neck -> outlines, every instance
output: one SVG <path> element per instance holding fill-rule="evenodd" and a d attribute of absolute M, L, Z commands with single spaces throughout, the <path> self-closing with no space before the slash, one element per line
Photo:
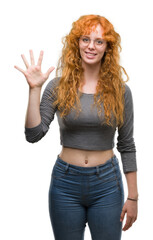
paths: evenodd
<path fill-rule="evenodd" d="M 97 63 L 94 65 L 86 64 L 83 62 L 82 61 L 82 66 L 84 70 L 84 74 L 83 79 L 84 77 L 84 83 L 88 83 L 87 84 L 90 82 L 91 83 L 97 82 L 99 78 L 99 73 L 101 64 L 100 61 L 97 65 Z"/>

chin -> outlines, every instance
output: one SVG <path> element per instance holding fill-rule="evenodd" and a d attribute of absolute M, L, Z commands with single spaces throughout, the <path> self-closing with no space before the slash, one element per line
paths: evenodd
<path fill-rule="evenodd" d="M 86 60 L 82 59 L 83 63 L 86 64 L 91 65 L 100 64 L 98 63 L 102 61 L 101 60 L 97 60 L 99 61 L 95 60 L 90 59 L 92 60 Z"/>

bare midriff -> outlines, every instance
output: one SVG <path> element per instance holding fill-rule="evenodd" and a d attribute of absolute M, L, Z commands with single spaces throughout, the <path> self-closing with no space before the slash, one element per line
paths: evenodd
<path fill-rule="evenodd" d="M 101 151 L 93 150 L 85 150 L 73 148 L 65 147 L 63 145 L 62 150 L 59 155 L 60 158 L 64 161 L 70 164 L 71 164 L 84 167 L 93 167 L 98 165 L 103 164 L 112 157 L 114 156 L 114 154 L 113 149 L 107 150 L 99 150 Z"/>

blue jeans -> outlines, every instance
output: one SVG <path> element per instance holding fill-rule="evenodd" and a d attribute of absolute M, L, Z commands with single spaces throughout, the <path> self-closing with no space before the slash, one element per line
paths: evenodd
<path fill-rule="evenodd" d="M 117 157 L 115 155 L 103 164 L 92 167 L 83 167 L 70 164 L 64 161 L 58 155 L 52 171 L 51 179 L 48 196 L 49 200 L 49 210 L 50 218 L 55 240 L 83 240 L 86 223 L 88 223 L 92 239 L 93 240 L 120 240 L 122 231 L 122 222 L 120 222 L 120 216 L 124 202 L 124 192 L 122 178 Z"/>

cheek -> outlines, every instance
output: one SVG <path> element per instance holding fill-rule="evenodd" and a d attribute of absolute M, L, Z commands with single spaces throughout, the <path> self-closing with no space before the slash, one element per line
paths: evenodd
<path fill-rule="evenodd" d="M 80 53 L 83 52 L 83 48 L 80 44 L 79 46 L 79 49 Z"/>
<path fill-rule="evenodd" d="M 79 51 L 81 54 L 82 50 L 82 49 L 79 45 Z"/>
<path fill-rule="evenodd" d="M 105 52 L 105 49 L 99 53 L 99 56 L 102 58 Z"/>
<path fill-rule="evenodd" d="M 84 56 L 84 49 L 82 48 L 79 49 L 81 57 Z"/>

